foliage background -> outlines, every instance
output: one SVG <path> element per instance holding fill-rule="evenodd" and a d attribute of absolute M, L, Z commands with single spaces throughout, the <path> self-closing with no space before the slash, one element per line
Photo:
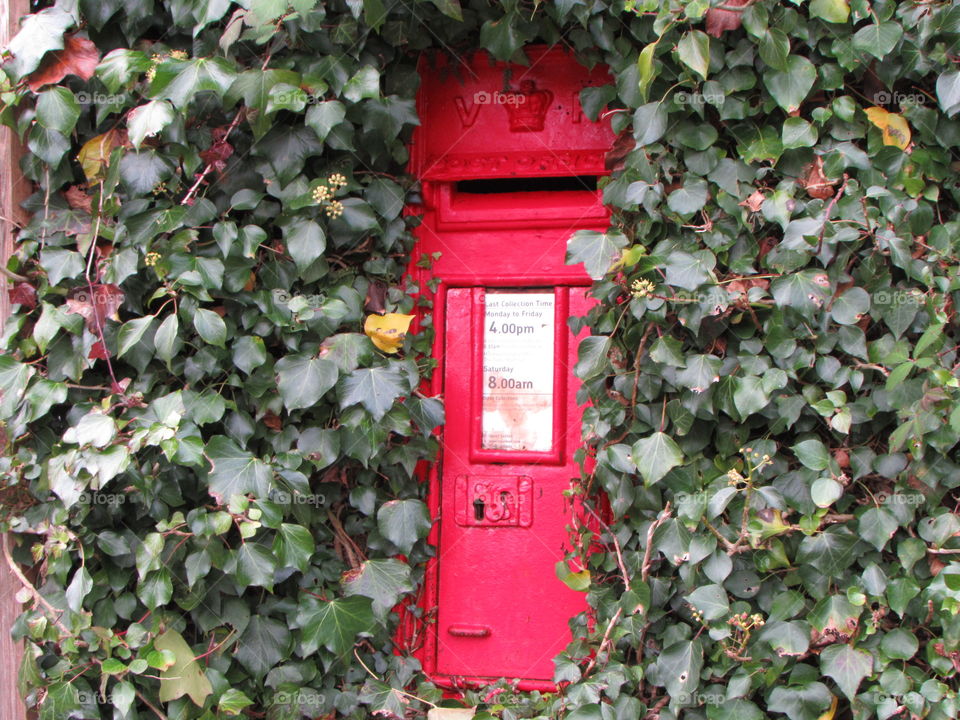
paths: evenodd
<path fill-rule="evenodd" d="M 596 462 L 579 491 L 608 494 L 613 516 L 590 557 L 588 592 L 596 623 L 573 620 L 577 638 L 557 661 L 558 695 L 516 694 L 507 683 L 466 695 L 492 716 L 569 718 L 956 717 L 960 640 L 956 440 L 960 425 L 957 366 L 959 7 L 948 3 L 850 0 L 605 2 L 360 1 L 81 0 L 48 6 L 27 19 L 3 67 L 2 118 L 26 138 L 25 174 L 37 187 L 8 272 L 16 278 L 0 364 L 5 523 L 19 542 L 4 553 L 32 568 L 20 597 L 30 605 L 14 629 L 27 643 L 22 689 L 42 718 L 358 717 L 420 713 L 439 696 L 404 649 L 392 647 L 396 600 L 414 596 L 422 578 L 430 523 L 414 468 L 436 454 L 441 403 L 415 391 L 431 368 L 429 321 L 394 354 L 361 331 L 370 312 L 410 312 L 414 301 L 400 285 L 416 221 L 401 214 L 418 189 L 404 173 L 419 53 L 487 51 L 520 62 L 526 43 L 564 43 L 585 63 L 608 62 L 613 82 L 581 98 L 591 116 L 608 106 L 619 137 L 603 197 L 615 212 L 612 230 L 571 237 L 570 262 L 586 260 L 598 300 L 580 356 L 587 444 Z"/>

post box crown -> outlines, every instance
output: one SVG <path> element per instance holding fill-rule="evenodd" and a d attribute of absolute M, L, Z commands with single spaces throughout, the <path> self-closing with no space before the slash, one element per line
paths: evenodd
<path fill-rule="evenodd" d="M 495 62 L 482 50 L 467 58 L 425 56 L 420 65 L 421 86 L 417 101 L 421 124 L 413 136 L 410 172 L 424 180 L 451 180 L 523 177 L 605 175 L 605 157 L 615 138 L 607 118 L 592 122 L 584 114 L 579 101 L 582 89 L 610 84 L 611 78 L 605 66 L 585 67 L 563 48 L 534 47 L 526 49 L 529 65 Z"/>

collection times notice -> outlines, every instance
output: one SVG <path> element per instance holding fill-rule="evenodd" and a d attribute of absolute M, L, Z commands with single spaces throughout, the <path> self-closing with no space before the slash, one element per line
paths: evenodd
<path fill-rule="evenodd" d="M 485 299 L 483 365 L 483 401 L 481 445 L 483 449 L 546 452 L 552 450 L 554 385 L 555 300 L 554 293 L 486 292 Z"/>

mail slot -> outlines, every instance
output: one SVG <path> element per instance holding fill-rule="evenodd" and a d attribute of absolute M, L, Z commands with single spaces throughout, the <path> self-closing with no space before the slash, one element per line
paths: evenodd
<path fill-rule="evenodd" d="M 440 457 L 429 471 L 428 503 L 436 521 L 431 537 L 437 555 L 428 565 L 420 612 L 408 614 L 404 631 L 431 679 L 449 688 L 501 678 L 518 679 L 522 689 L 552 690 L 553 658 L 571 641 L 569 619 L 587 610 L 585 595 L 567 588 L 555 575 L 555 565 L 569 549 L 573 507 L 566 491 L 580 471 L 574 456 L 581 443 L 581 408 L 576 401 L 577 380 L 573 374 L 579 338 L 571 333 L 568 318 L 588 313 L 590 280 L 582 267 L 564 264 L 567 240 L 577 229 L 606 230 L 609 218 L 596 185 L 614 138 L 608 123 L 587 119 L 580 105 L 581 90 L 611 82 L 605 67 L 586 68 L 561 49 L 528 49 L 529 66 L 495 63 L 482 52 L 467 61 L 435 57 L 421 63 L 420 125 L 412 141 L 410 170 L 422 183 L 422 204 L 407 210 L 422 216 L 410 272 L 435 327 L 434 354 L 438 362 L 430 391 L 444 396 L 446 413 Z"/>

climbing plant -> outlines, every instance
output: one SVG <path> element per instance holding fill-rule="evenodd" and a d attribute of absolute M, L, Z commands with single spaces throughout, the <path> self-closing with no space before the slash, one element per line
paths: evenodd
<path fill-rule="evenodd" d="M 609 231 L 572 234 L 567 261 L 586 264 L 597 305 L 572 328 L 590 327 L 576 367 L 586 402 L 582 482 L 574 489 L 595 512 L 583 527 L 586 572 L 560 576 L 588 594 L 592 616 L 572 619 L 575 640 L 556 660 L 557 693 L 518 693 L 508 681 L 462 693 L 486 718 L 710 718 L 957 717 L 960 592 L 957 442 L 960 424 L 957 324 L 960 8 L 948 3 L 850 0 L 494 3 L 453 1 L 81 0 L 44 6 L 25 19 L 0 68 L 0 118 L 25 140 L 23 173 L 35 186 L 15 253 L 5 268 L 15 312 L 4 327 L 0 370 L 5 561 L 17 572 L 26 609 L 13 630 L 26 644 L 21 690 L 41 718 L 400 717 L 420 714 L 443 698 L 395 636 L 398 602 L 415 599 L 432 546 L 417 467 L 436 456 L 443 403 L 417 390 L 432 369 L 429 307 L 415 333 L 407 333 L 417 289 L 402 281 L 416 220 L 402 213 L 419 189 L 404 172 L 421 54 L 487 52 L 521 63 L 528 43 L 563 44 L 587 65 L 608 64 L 611 84 L 581 93 L 585 113 L 609 119 L 618 135 L 601 191 L 614 216 Z M 413 611 L 411 643 L 422 637 L 431 615 Z"/>

